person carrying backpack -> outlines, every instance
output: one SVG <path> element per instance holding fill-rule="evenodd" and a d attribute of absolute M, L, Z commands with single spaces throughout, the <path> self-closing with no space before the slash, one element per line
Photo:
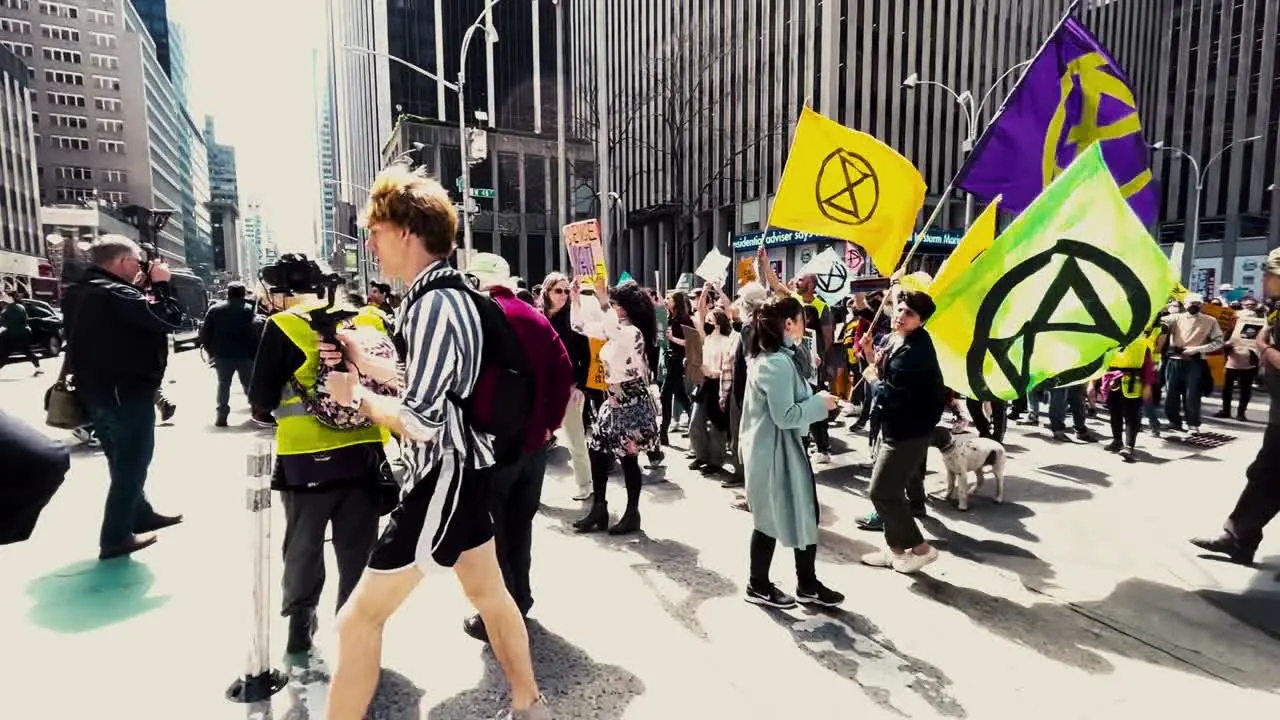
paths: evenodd
<path fill-rule="evenodd" d="M 351 334 L 338 334 L 341 349 L 322 342 L 325 363 L 346 368 L 329 373 L 326 386 L 332 398 L 402 438 L 406 471 L 401 499 L 368 559 L 368 569 L 339 615 L 337 668 L 329 686 L 328 719 L 358 720 L 364 716 L 379 681 L 382 628 L 431 567 L 452 568 L 470 602 L 479 613 L 495 653 L 511 685 L 511 706 L 500 717 L 510 720 L 548 720 L 551 716 L 534 676 L 525 621 L 504 582 L 495 547 L 488 494 L 502 463 L 518 458 L 533 409 L 533 387 L 527 361 L 500 305 L 470 288 L 463 276 L 447 263 L 455 248 L 458 219 L 449 194 L 438 182 L 401 165 L 392 165 L 376 177 L 364 215 L 369 245 L 383 273 L 409 285 L 397 315 L 397 335 L 404 362 L 403 383 L 395 361 L 369 355 Z M 400 385 L 398 398 L 368 393 L 361 381 L 365 377 Z"/>
<path fill-rule="evenodd" d="M 504 463 L 501 457 L 490 488 L 490 514 L 493 521 L 496 551 L 506 585 L 523 615 L 527 616 L 533 604 L 530 582 L 532 523 L 538 511 L 552 436 L 564 421 L 575 382 L 575 368 L 556 330 L 545 316 L 513 292 L 517 279 L 511 276 L 509 263 L 499 255 L 479 252 L 468 265 L 467 274 L 477 280 L 480 291 L 488 294 L 502 310 L 519 348 L 523 351 L 533 382 L 532 413 L 529 417 L 516 461 Z M 473 638 L 489 642 L 483 618 L 476 614 L 464 621 L 464 631 Z"/>

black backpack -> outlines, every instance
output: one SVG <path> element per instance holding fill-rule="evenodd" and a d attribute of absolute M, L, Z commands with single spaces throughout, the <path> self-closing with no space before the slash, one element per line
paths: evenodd
<path fill-rule="evenodd" d="M 475 305 L 480 319 L 483 344 L 479 375 L 470 395 L 464 399 L 452 392 L 447 393 L 448 399 L 462 409 L 465 424 L 470 428 L 493 436 L 495 457 L 499 465 L 515 463 L 522 454 L 528 422 L 533 415 L 535 391 L 535 374 L 525 351 L 500 305 L 490 297 L 468 285 L 461 274 L 453 273 L 428 282 L 417 296 L 404 299 L 405 308 L 427 291 L 449 289 L 463 291 Z M 397 327 L 396 345 L 403 358 L 406 351 L 405 341 Z"/>

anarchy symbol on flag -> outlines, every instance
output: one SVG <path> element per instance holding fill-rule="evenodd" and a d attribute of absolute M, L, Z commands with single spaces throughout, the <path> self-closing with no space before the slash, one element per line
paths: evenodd
<path fill-rule="evenodd" d="M 831 264 L 826 272 L 816 274 L 815 278 L 818 292 L 824 295 L 838 295 L 845 289 L 848 279 L 848 271 L 843 264 L 838 262 Z"/>

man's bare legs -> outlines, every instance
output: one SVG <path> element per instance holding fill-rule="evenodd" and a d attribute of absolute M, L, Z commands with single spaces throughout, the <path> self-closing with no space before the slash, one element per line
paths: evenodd
<path fill-rule="evenodd" d="M 519 609 L 506 588 L 496 556 L 494 540 L 462 554 L 453 569 L 467 597 L 481 617 L 488 634 L 491 646 L 511 686 L 512 705 L 515 710 L 522 711 L 530 707 L 540 696 L 532 666 L 527 629 Z"/>
<path fill-rule="evenodd" d="M 424 574 L 416 568 L 411 567 L 396 573 L 377 573 L 366 570 L 337 618 L 339 648 L 336 666 L 330 685 L 325 720 L 362 720 L 374 695 L 380 674 L 383 630 L 386 622 L 422 580 Z"/>

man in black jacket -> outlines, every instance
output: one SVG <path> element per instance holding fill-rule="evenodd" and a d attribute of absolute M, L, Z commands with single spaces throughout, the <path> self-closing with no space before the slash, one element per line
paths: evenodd
<path fill-rule="evenodd" d="M 240 282 L 233 282 L 227 285 L 227 300 L 217 304 L 208 310 L 200 334 L 200 343 L 212 360 L 217 376 L 215 427 L 226 427 L 229 413 L 230 388 L 233 376 L 237 376 L 244 393 L 248 396 L 255 355 L 257 350 L 259 333 L 258 320 L 253 304 L 246 299 L 246 287 Z"/>
<path fill-rule="evenodd" d="M 68 331 L 66 361 L 80 400 L 84 404 L 109 461 L 111 478 L 100 537 L 100 559 L 130 554 L 156 542 L 152 532 L 181 522 L 182 517 L 157 514 L 145 496 L 144 487 L 154 449 L 155 399 L 164 376 L 168 357 L 167 333 L 180 326 L 183 313 L 170 291 L 168 265 L 153 261 L 147 271 L 155 301 L 149 300 L 138 285 L 143 282 L 143 253 L 138 245 L 124 236 L 104 235 L 89 249 L 92 266 L 65 293 L 63 309 Z"/>

